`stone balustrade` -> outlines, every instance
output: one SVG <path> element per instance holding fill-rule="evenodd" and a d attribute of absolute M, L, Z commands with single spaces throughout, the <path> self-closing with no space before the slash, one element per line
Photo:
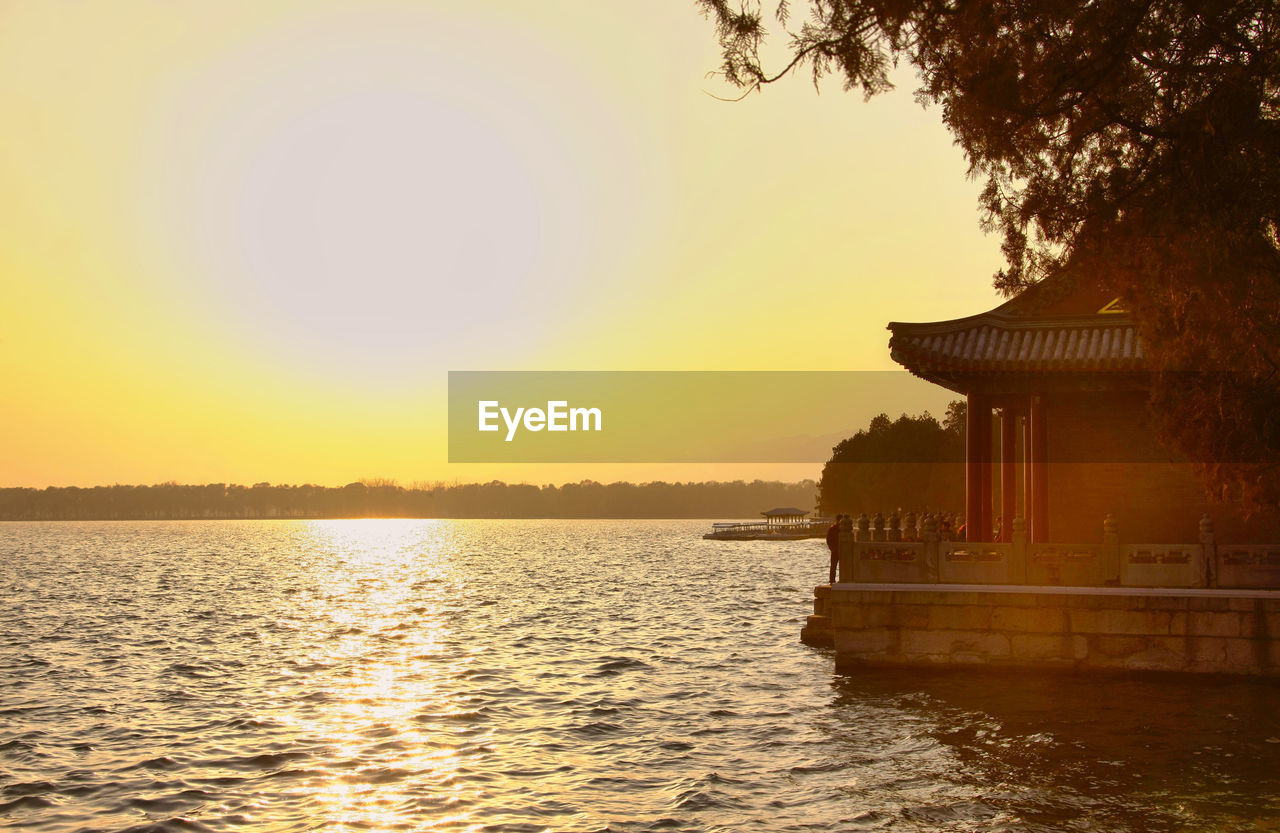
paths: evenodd
<path fill-rule="evenodd" d="M 971 542 L 950 540 L 949 532 L 962 526 L 962 517 L 894 512 L 886 518 L 882 513 L 843 518 L 839 540 L 838 579 L 839 583 L 968 584 L 1100 587 L 1240 588 L 1280 588 L 1280 545 L 1221 545 L 1216 542 L 1212 521 L 1206 514 L 1200 523 L 1200 541 L 1191 543 L 1121 543 L 1119 524 L 1110 514 L 1103 520 L 1101 543 L 1030 543 L 1024 518 L 1014 518 L 1007 542 Z"/>

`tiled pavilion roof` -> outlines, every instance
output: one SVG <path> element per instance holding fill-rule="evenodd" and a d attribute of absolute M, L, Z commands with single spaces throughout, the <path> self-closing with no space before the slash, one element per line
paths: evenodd
<path fill-rule="evenodd" d="M 1046 303 L 1029 291 L 990 311 L 965 318 L 929 323 L 889 323 L 891 357 L 916 375 L 957 390 L 957 379 L 975 374 L 1118 372 L 1142 373 L 1147 367 L 1143 345 L 1130 317 L 1121 310 L 1117 301 L 1106 302 L 1094 287 L 1078 288 Z"/>
<path fill-rule="evenodd" d="M 1130 321 L 1004 320 L 992 313 L 967 319 L 931 324 L 892 324 L 891 355 L 895 360 L 913 370 L 970 371 L 1017 371 L 1142 370 L 1146 366 L 1142 342 Z"/>
<path fill-rule="evenodd" d="M 780 507 L 759 513 L 767 517 L 795 517 L 809 515 L 808 511 L 793 507 Z"/>

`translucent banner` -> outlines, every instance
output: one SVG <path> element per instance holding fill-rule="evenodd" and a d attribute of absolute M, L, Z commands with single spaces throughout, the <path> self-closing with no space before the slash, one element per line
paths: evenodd
<path fill-rule="evenodd" d="M 833 445 L 864 427 L 877 413 L 918 413 L 928 410 L 941 419 L 948 401 L 959 397 L 902 372 L 826 371 L 588 371 L 556 372 L 454 371 L 449 374 L 449 462 L 784 463 L 822 462 L 830 458 Z"/>

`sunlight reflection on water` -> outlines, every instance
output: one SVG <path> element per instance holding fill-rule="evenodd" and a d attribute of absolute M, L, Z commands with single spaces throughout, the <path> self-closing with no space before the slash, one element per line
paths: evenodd
<path fill-rule="evenodd" d="M 458 767 L 458 749 L 433 743 L 433 733 L 418 718 L 422 704 L 432 704 L 445 720 L 461 711 L 449 701 L 446 679 L 461 672 L 467 661 L 441 663 L 445 621 L 421 600 L 418 585 L 441 582 L 449 569 L 451 523 L 402 520 L 343 520 L 306 522 L 303 533 L 312 542 L 301 546 L 338 559 L 339 569 L 331 573 L 330 592 L 301 617 L 307 621 L 335 623 L 339 634 L 328 653 L 315 659 L 323 665 L 353 668 L 348 678 L 327 691 L 329 707 L 296 723 L 300 735 L 332 738 L 331 754 L 341 760 L 358 762 L 352 771 L 339 778 L 323 780 L 309 789 L 323 816 L 337 825 L 361 829 L 394 829 L 403 818 L 401 809 L 420 796 L 408 774 L 415 773 L 439 784 L 454 782 Z M 435 819 L 436 824 L 461 825 L 469 821 L 469 811 Z M 461 804 L 464 790 L 459 783 L 446 803 Z M 410 625 L 400 617 L 406 608 L 416 615 Z M 372 754 L 365 754 L 369 738 L 378 739 Z"/>
<path fill-rule="evenodd" d="M 11 524 L 0 528 L 0 822 L 46 831 L 363 830 L 521 831 L 1090 830 L 1258 830 L 1280 815 L 1280 700 L 1271 684 L 1227 681 L 1009 677 L 878 672 L 837 679 L 828 654 L 798 645 L 797 634 L 827 560 L 822 542 L 706 542 L 701 521 L 379 521 Z"/>

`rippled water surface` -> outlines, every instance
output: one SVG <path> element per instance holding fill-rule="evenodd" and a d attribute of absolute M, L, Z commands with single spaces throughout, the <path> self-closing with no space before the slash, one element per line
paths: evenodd
<path fill-rule="evenodd" d="M 712 542 L 699 539 L 704 522 L 563 521 L 260 522 L 7 524 L 0 529 L 0 824 L 34 830 L 469 830 L 520 831 L 1078 830 L 1109 831 L 1280 830 L 1280 689 L 1260 682 L 879 672 L 836 678 L 830 654 L 800 646 L 796 636 L 827 562 L 823 542 Z"/>

